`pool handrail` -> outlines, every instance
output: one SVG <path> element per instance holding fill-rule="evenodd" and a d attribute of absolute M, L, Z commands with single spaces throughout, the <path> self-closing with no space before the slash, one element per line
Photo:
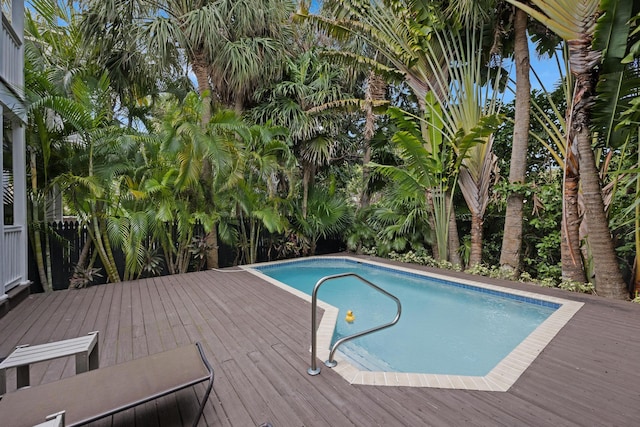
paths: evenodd
<path fill-rule="evenodd" d="M 338 364 L 333 358 L 338 347 L 345 342 L 389 327 L 394 325 L 399 321 L 402 310 L 400 300 L 395 296 L 366 279 L 355 273 L 347 272 L 323 277 L 315 284 L 312 294 L 312 321 L 311 366 L 307 371 L 309 375 L 317 375 L 321 372 L 316 362 L 317 346 L 316 311 L 317 311 L 317 294 L 321 285 L 330 280 L 348 277 L 354 277 L 388 297 L 394 300 L 397 306 L 397 312 L 395 318 L 390 322 L 383 325 L 365 330 L 342 338 L 335 342 L 331 349 L 329 359 L 324 363 L 328 367 L 334 367 Z"/>

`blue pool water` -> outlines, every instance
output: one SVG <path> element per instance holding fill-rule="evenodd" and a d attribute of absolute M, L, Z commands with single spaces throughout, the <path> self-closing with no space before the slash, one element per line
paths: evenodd
<path fill-rule="evenodd" d="M 487 374 L 557 308 L 558 304 L 429 277 L 346 259 L 325 258 L 294 261 L 257 267 L 258 271 L 296 289 L 311 295 L 314 286 L 321 277 L 347 272 L 358 274 L 399 298 L 402 304 L 402 315 L 398 324 L 389 328 L 345 343 L 338 349 L 355 364 L 364 370 L 483 376 Z M 319 289 L 318 298 L 338 308 L 339 313 L 333 342 L 342 337 L 392 321 L 396 312 L 396 303 L 354 278 L 343 278 L 327 282 Z M 347 310 L 352 310 L 355 316 L 353 324 L 344 320 Z"/>

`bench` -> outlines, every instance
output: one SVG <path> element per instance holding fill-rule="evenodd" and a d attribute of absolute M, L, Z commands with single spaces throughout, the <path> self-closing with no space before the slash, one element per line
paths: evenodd
<path fill-rule="evenodd" d="M 15 427 L 32 427 L 43 422 L 48 417 L 64 411 L 64 421 L 66 426 L 79 426 L 108 416 L 194 385 L 209 381 L 193 425 L 196 426 L 201 416 L 213 386 L 214 372 L 206 358 L 200 343 L 195 343 L 187 346 L 151 355 L 120 364 L 99 368 L 52 382 L 21 389 L 4 395 L 0 399 L 0 425 Z"/>
<path fill-rule="evenodd" d="M 30 385 L 30 364 L 37 363 L 63 357 L 76 355 L 76 373 L 82 373 L 99 367 L 99 359 L 98 332 L 94 331 L 85 336 L 81 337 L 33 346 L 27 345 L 20 345 L 6 358 L 0 364 L 0 395 L 6 394 L 6 369 L 16 367 L 17 369 L 17 388 L 19 389 Z"/>

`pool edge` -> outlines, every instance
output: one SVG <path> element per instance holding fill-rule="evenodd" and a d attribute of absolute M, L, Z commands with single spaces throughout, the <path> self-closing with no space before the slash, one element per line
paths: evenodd
<path fill-rule="evenodd" d="M 418 387 L 507 392 L 559 332 L 579 310 L 585 303 L 515 289 L 507 288 L 466 279 L 454 278 L 445 275 L 374 261 L 342 255 L 339 256 L 316 256 L 303 259 L 339 259 L 379 266 L 443 280 L 460 282 L 472 286 L 553 303 L 561 305 L 504 358 L 485 376 L 440 375 L 434 374 L 371 371 L 363 371 L 350 364 L 338 351 L 335 356 L 338 365 L 332 369 L 352 385 L 393 386 Z M 337 308 L 319 299 L 318 305 L 325 310 L 317 329 L 317 357 L 321 360 L 328 360 L 334 330 L 337 322 L 338 312 Z M 293 262 L 297 260 L 283 260 L 270 262 L 240 266 L 244 270 L 274 285 L 311 303 L 311 296 L 286 285 L 258 271 L 254 267 Z"/>

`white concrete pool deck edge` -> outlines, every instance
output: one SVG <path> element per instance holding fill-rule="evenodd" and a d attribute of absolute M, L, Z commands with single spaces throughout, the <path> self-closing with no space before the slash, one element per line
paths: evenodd
<path fill-rule="evenodd" d="M 356 385 L 399 386 L 440 388 L 506 392 L 517 380 L 564 326 L 584 304 L 577 302 L 536 293 L 506 288 L 465 279 L 453 278 L 447 276 L 379 262 L 346 256 L 305 257 L 304 259 L 340 259 L 389 268 L 410 273 L 468 285 L 559 304 L 559 308 L 553 313 L 485 376 L 438 375 L 434 374 L 363 371 L 350 364 L 337 350 L 334 359 L 339 363 L 335 368 L 319 367 L 327 369 L 332 369 L 350 383 Z M 317 357 L 321 360 L 328 360 L 332 339 L 338 316 L 338 308 L 318 299 L 318 305 L 325 310 L 317 330 Z M 254 267 L 291 262 L 296 260 L 283 260 L 264 263 L 240 266 L 239 267 L 282 289 L 311 303 L 311 296 L 284 284 L 258 271 Z"/>

